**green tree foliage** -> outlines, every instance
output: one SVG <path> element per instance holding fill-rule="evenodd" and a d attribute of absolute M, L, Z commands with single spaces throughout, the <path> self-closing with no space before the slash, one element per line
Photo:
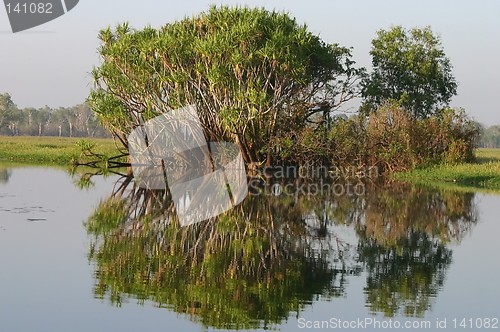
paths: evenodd
<path fill-rule="evenodd" d="M 325 109 L 335 109 L 358 93 L 356 82 L 362 70 L 353 68 L 350 49 L 334 44 L 327 44 L 286 14 L 261 9 L 212 7 L 207 12 L 166 25 L 158 30 L 148 27 L 140 31 L 133 30 L 126 24 L 120 25 L 113 31 L 109 28 L 100 32 L 102 65 L 93 71 L 96 87 L 89 97 L 93 110 L 98 113 L 104 124 L 127 146 L 126 136 L 144 121 L 173 109 L 195 103 L 207 136 L 211 140 L 232 141 L 239 145 L 246 162 L 270 162 L 273 157 L 280 158 L 272 148 L 275 139 L 285 133 L 297 131 L 307 126 L 308 119 L 316 113 L 324 114 Z"/>
<path fill-rule="evenodd" d="M 456 94 L 457 84 L 452 73 L 452 66 L 442 47 L 440 38 L 433 33 L 429 27 L 406 30 L 400 26 L 395 26 L 388 30 L 378 30 L 376 38 L 372 40 L 372 48 L 370 52 L 372 58 L 373 72 L 363 82 L 364 109 L 369 111 L 375 109 L 388 100 L 395 100 L 415 117 L 421 118 L 428 117 L 444 106 L 448 105 L 452 97 Z"/>

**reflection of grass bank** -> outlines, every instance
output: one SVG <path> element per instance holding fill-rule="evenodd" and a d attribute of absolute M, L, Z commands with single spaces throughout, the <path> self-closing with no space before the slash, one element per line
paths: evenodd
<path fill-rule="evenodd" d="M 81 153 L 81 149 L 75 144 L 83 138 L 38 137 L 0 137 L 0 161 L 5 161 L 19 163 L 32 164 L 69 165 L 72 159 L 78 157 Z M 95 143 L 95 151 L 107 155 L 114 155 L 118 154 L 112 139 L 92 139 L 85 139 L 91 142 Z"/>
<path fill-rule="evenodd" d="M 432 185 L 445 186 L 449 188 L 464 189 L 485 189 L 489 191 L 500 192 L 500 149 L 479 149 L 476 151 L 477 163 L 466 163 L 454 165 L 440 165 L 427 168 L 417 169 L 410 172 L 398 173 L 394 175 L 395 178 L 416 183 Z"/>

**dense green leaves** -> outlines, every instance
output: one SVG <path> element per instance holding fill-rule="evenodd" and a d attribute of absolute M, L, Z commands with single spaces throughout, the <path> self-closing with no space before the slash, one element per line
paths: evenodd
<path fill-rule="evenodd" d="M 396 26 L 388 30 L 379 30 L 376 37 L 372 42 L 372 48 L 370 52 L 372 58 L 373 72 L 364 82 L 364 108 L 368 110 L 375 109 L 389 99 L 397 101 L 413 115 L 420 118 L 434 114 L 437 110 L 447 105 L 456 93 L 457 84 L 451 71 L 452 67 L 450 60 L 446 57 L 439 38 L 431 31 L 430 27 L 405 30 L 400 26 Z"/>
<path fill-rule="evenodd" d="M 246 162 L 261 162 L 280 155 L 273 154 L 269 147 L 278 135 L 305 127 L 315 105 L 322 103 L 334 108 L 351 98 L 358 92 L 354 83 L 362 70 L 354 69 L 349 49 L 335 44 L 327 44 L 285 13 L 271 12 L 264 9 L 212 7 L 205 13 L 168 24 L 157 30 L 148 27 L 140 31 L 131 30 L 127 24 L 119 25 L 114 31 L 107 29 L 100 32 L 102 65 L 93 71 L 96 87 L 90 97 L 93 108 L 109 128 L 126 143 L 126 135 L 143 121 L 170 110 L 190 104 L 196 105 L 207 135 L 210 139 L 231 141 L 239 144 Z"/>

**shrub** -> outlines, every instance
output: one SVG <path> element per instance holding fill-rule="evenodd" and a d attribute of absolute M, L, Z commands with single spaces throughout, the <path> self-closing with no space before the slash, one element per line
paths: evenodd
<path fill-rule="evenodd" d="M 469 119 L 462 109 L 456 110 L 447 108 L 442 110 L 436 115 L 423 119 L 417 119 L 395 103 L 387 103 L 368 116 L 358 115 L 345 119 L 339 117 L 335 118 L 327 125 L 319 126 L 315 128 L 311 126 L 276 139 L 273 146 L 274 152 L 284 163 L 303 164 L 332 164 L 342 167 L 377 166 L 381 172 L 391 172 L 408 170 L 418 167 L 441 163 L 456 163 L 473 161 L 474 157 L 473 150 L 478 140 L 479 130 L 473 121 Z"/>

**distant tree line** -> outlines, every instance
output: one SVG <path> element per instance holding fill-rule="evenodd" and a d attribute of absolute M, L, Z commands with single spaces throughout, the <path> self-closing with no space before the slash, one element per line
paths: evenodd
<path fill-rule="evenodd" d="M 486 127 L 480 127 L 481 129 L 480 143 L 480 147 L 487 148 L 500 148 L 500 125 L 492 125 L 494 126 Z"/>
<path fill-rule="evenodd" d="M 0 93 L 0 135 L 19 136 L 48 136 L 71 137 L 109 137 L 107 130 L 101 125 L 97 116 L 91 110 L 87 104 L 81 104 L 71 107 L 67 107 L 51 108 L 47 106 L 40 108 L 29 107 L 22 109 L 18 108 L 8 93 Z"/>

